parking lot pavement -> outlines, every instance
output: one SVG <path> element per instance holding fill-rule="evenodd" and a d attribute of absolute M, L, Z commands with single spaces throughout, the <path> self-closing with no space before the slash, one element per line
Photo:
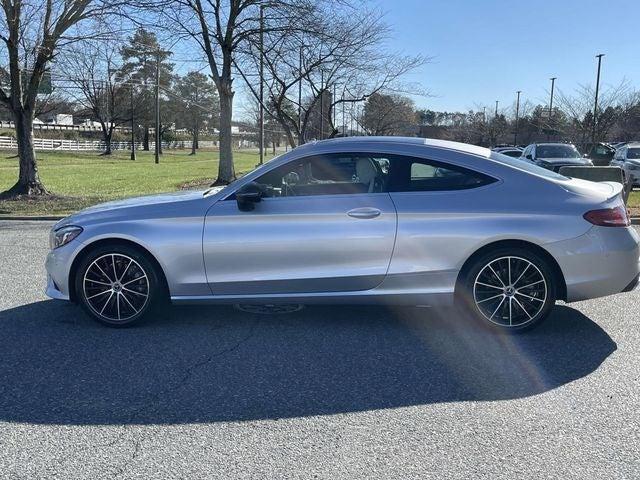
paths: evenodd
<path fill-rule="evenodd" d="M 0 476 L 7 478 L 373 478 L 638 478 L 640 467 L 640 325 L 639 292 L 557 307 L 550 319 L 537 330 L 521 336 L 500 336 L 467 327 L 450 311 L 356 307 L 309 307 L 297 313 L 270 316 L 238 312 L 231 307 L 177 308 L 137 328 L 118 330 L 104 328 L 91 321 L 75 306 L 46 299 L 42 292 L 49 223 L 0 222 Z"/>

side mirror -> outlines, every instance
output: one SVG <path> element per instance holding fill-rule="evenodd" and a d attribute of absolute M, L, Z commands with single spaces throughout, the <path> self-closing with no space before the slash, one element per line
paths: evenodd
<path fill-rule="evenodd" d="M 524 157 L 529 160 L 533 160 L 532 154 L 528 154 Z"/>
<path fill-rule="evenodd" d="M 255 182 L 250 182 L 239 189 L 235 194 L 238 207 L 240 211 L 253 211 L 256 203 L 260 202 L 264 194 L 264 190 L 262 186 Z"/>

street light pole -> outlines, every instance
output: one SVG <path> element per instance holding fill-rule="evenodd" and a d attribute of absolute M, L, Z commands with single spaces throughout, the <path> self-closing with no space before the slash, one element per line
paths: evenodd
<path fill-rule="evenodd" d="M 298 94 L 298 133 L 299 131 L 298 140 L 298 145 L 302 145 L 303 141 L 302 126 L 302 73 L 303 55 L 303 51 L 304 45 L 300 45 L 299 50 L 299 71 Z"/>
<path fill-rule="evenodd" d="M 553 114 L 553 105 L 554 89 L 555 81 L 558 77 L 550 77 L 551 83 L 550 101 L 549 106 L 549 125 L 550 129 L 552 128 Z M 550 140 L 550 133 L 548 133 L 547 136 L 547 140 Z"/>
<path fill-rule="evenodd" d="M 517 91 L 516 114 L 515 121 L 514 142 L 514 146 L 517 146 L 518 124 L 519 120 L 519 113 L 520 99 L 521 91 Z"/>
<path fill-rule="evenodd" d="M 263 104 L 264 100 L 264 10 L 265 6 L 260 4 L 260 47 L 259 45 L 260 53 L 260 74 L 259 97 L 260 97 L 259 112 L 259 165 L 262 165 L 264 161 L 264 108 Z"/>
<path fill-rule="evenodd" d="M 597 74 L 595 94 L 594 109 L 592 125 L 593 125 L 592 134 L 592 145 L 595 145 L 596 129 L 597 119 L 597 115 L 598 99 L 600 78 L 601 66 L 601 62 L 602 58 L 606 54 L 599 54 L 595 56 L 598 60 Z"/>

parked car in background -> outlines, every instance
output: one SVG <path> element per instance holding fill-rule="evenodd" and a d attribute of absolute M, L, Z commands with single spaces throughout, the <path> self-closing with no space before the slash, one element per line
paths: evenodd
<path fill-rule="evenodd" d="M 576 301 L 632 290 L 639 280 L 639 235 L 631 226 L 618 183 L 594 183 L 565 177 L 527 162 L 472 145 L 429 139 L 393 137 L 351 137 L 307 143 L 270 161 L 224 188 L 159 195 L 112 202 L 88 208 L 58 222 L 51 230 L 47 294 L 53 298 L 77 302 L 95 319 L 109 326 L 130 325 L 170 299 L 173 303 L 285 303 L 459 305 L 482 324 L 506 331 L 522 330 L 538 324 L 548 316 L 556 300 Z"/>
<path fill-rule="evenodd" d="M 522 148 L 511 146 L 513 147 L 497 147 L 492 149 L 492 151 L 505 155 L 516 158 L 521 157 L 523 150 Z"/>
<path fill-rule="evenodd" d="M 595 144 L 587 144 L 586 155 L 592 162 L 594 166 L 608 166 L 613 158 L 613 157 L 617 148 L 607 143 L 599 142 Z"/>
<path fill-rule="evenodd" d="M 574 145 L 562 143 L 535 143 L 527 146 L 522 154 L 522 158 L 530 161 L 541 167 L 557 172 L 564 166 L 593 166 L 592 161 L 582 156 Z"/>
<path fill-rule="evenodd" d="M 640 143 L 629 143 L 617 149 L 610 165 L 620 167 L 624 170 L 626 176 L 631 182 L 632 186 L 636 187 L 640 187 Z"/>

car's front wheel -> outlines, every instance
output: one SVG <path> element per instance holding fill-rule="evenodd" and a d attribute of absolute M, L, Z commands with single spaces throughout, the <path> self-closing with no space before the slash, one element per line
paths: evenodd
<path fill-rule="evenodd" d="M 162 298 L 162 283 L 156 267 L 143 253 L 126 245 L 103 245 L 89 252 L 81 261 L 76 273 L 75 284 L 77 297 L 84 310 L 95 319 L 108 326 L 117 327 L 129 326 L 146 316 L 158 303 Z"/>
<path fill-rule="evenodd" d="M 556 297 L 555 280 L 553 268 L 544 257 L 524 249 L 499 249 L 481 256 L 474 261 L 464 271 L 458 296 L 472 316 L 487 325 L 507 331 L 522 331 L 537 325 L 547 318 L 555 303 Z"/>

